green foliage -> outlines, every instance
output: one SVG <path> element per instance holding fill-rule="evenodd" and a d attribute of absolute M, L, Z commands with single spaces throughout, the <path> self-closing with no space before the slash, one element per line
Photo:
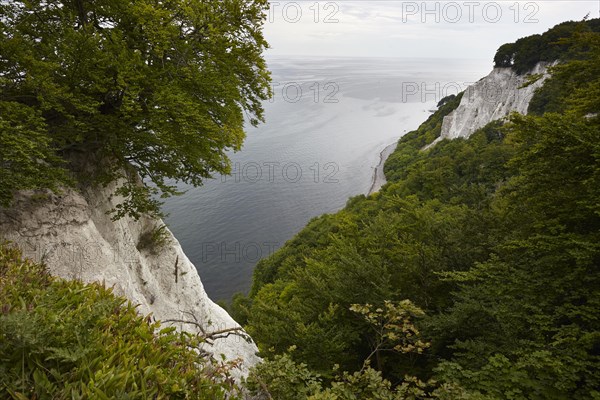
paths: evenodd
<path fill-rule="evenodd" d="M 420 354 L 430 345 L 420 340 L 420 332 L 411 321 L 416 317 L 425 315 L 419 308 L 414 306 L 410 301 L 406 300 L 396 304 L 385 300 L 383 308 L 375 308 L 369 304 L 355 304 L 350 307 L 350 310 L 363 316 L 363 317 L 373 330 L 375 335 L 370 341 L 372 344 L 372 352 L 364 362 L 369 363 L 374 355 L 380 370 L 379 360 L 380 352 L 391 351 L 402 353 L 416 352 Z"/>
<path fill-rule="evenodd" d="M 405 376 L 402 383 L 393 388 L 391 382 L 383 378 L 381 372 L 370 367 L 371 357 L 379 352 L 392 351 L 403 353 L 420 353 L 429 345 L 422 341 L 418 330 L 413 323 L 413 318 L 422 316 L 423 312 L 409 301 L 403 301 L 396 304 L 387 300 L 382 308 L 376 308 L 368 304 L 355 304 L 350 307 L 351 311 L 360 315 L 375 332 L 372 342 L 375 347 L 372 353 L 364 360 L 361 370 L 353 373 L 345 371 L 339 373 L 339 366 L 335 365 L 332 372 L 333 380 L 325 383 L 319 375 L 311 371 L 306 364 L 295 362 L 291 356 L 296 350 L 295 345 L 282 355 L 277 355 L 271 360 L 267 360 L 252 369 L 246 385 L 251 394 L 264 398 L 283 400 L 322 400 L 337 399 L 341 400 L 368 399 L 382 399 L 386 400 L 446 398 L 444 393 L 448 393 L 449 387 L 438 387 L 440 396 L 436 394 L 436 384 L 432 381 L 425 383 L 414 377 Z"/>
<path fill-rule="evenodd" d="M 247 323 L 248 318 L 252 302 L 244 293 L 239 292 L 233 295 L 230 305 L 226 309 L 233 319 L 243 326 Z"/>
<path fill-rule="evenodd" d="M 392 400 L 484 400 L 489 398 L 477 393 L 468 392 L 458 386 L 445 384 L 440 386 L 434 381 L 424 382 L 414 377 L 406 376 L 400 385 L 394 385 L 389 381 L 383 378 L 380 372 L 368 367 L 354 373 L 344 372 L 337 375 L 334 381 L 326 385 L 303 364 L 296 364 L 288 354 L 277 355 L 273 360 L 266 360 L 251 371 L 247 385 L 250 389 L 250 393 L 260 399 L 295 400 L 358 400 L 369 399 Z"/>
<path fill-rule="evenodd" d="M 499 192 L 496 201 L 498 224 L 507 232 L 490 259 L 467 272 L 454 272 L 447 275 L 462 286 L 450 312 L 434 321 L 435 331 L 442 342 L 453 341 L 452 360 L 441 364 L 439 370 L 444 379 L 460 383 L 469 382 L 468 386 L 497 397 L 578 398 L 592 398 L 600 381 L 598 349 L 600 345 L 600 301 L 600 276 L 598 269 L 600 258 L 600 214 L 597 201 L 600 182 L 598 124 L 572 114 L 563 115 L 547 114 L 542 117 L 513 117 L 509 137 L 518 150 L 510 163 L 517 173 Z M 477 330 L 467 329 L 467 325 L 477 326 Z"/>
<path fill-rule="evenodd" d="M 566 40 L 577 34 L 584 32 L 600 32 L 600 25 L 597 20 L 577 22 L 571 21 L 562 23 L 550 29 L 542 35 L 534 35 L 519 39 L 514 43 L 503 44 L 498 50 L 495 56 L 494 61 L 495 67 L 511 67 L 519 74 L 523 74 L 530 70 L 539 62 L 550 62 L 558 60 L 565 61 L 573 59 L 575 57 L 570 46 L 571 42 Z"/>
<path fill-rule="evenodd" d="M 390 382 L 382 378 L 381 373 L 371 368 L 353 373 L 344 372 L 338 381 L 332 383 L 331 386 L 311 397 L 310 400 L 357 400 L 361 399 L 388 400 L 404 399 L 408 397 L 400 396 L 400 393 L 392 389 Z"/>
<path fill-rule="evenodd" d="M 26 105 L 10 101 L 0 101 L 0 206 L 8 206 L 12 200 L 13 192 L 17 190 L 38 189 L 58 189 L 58 185 L 71 183 L 60 159 L 55 154 L 51 146 L 50 138 L 45 133 L 47 125 L 39 112 Z"/>
<path fill-rule="evenodd" d="M 305 364 L 299 364 L 294 362 L 287 352 L 286 354 L 278 355 L 271 360 L 267 360 L 259 364 L 252 369 L 245 383 L 246 388 L 254 395 L 260 398 L 266 398 L 282 400 L 304 400 L 320 390 L 321 386 L 321 380 L 318 375 L 310 371 Z M 292 352 L 296 349 L 292 347 L 288 350 Z"/>
<path fill-rule="evenodd" d="M 3 244 L 0 248 L 0 304 L 2 308 L 0 315 L 0 397 L 16 399 L 34 398 L 39 399 L 149 399 L 226 399 L 226 392 L 235 390 L 228 371 L 236 365 L 222 364 L 205 359 L 196 351 L 201 343 L 199 338 L 167 328 L 161 329 L 160 324 L 138 316 L 135 307 L 98 284 L 87 285 L 77 282 L 64 281 L 50 277 L 43 266 L 21 258 L 20 251 Z"/>
<path fill-rule="evenodd" d="M 147 250 L 157 255 L 170 241 L 170 235 L 167 226 L 163 224 L 164 225 L 156 226 L 141 235 L 140 236 L 139 241 L 136 247 L 139 251 Z"/>
<path fill-rule="evenodd" d="M 451 94 L 441 99 L 437 104 L 437 106 L 438 108 L 447 103 L 455 99 L 457 96 L 453 94 Z"/>
<path fill-rule="evenodd" d="M 557 66 L 540 93 L 550 93 L 540 115 L 511 116 L 509 123 L 491 123 L 468 138 L 441 142 L 425 152 L 422 148 L 439 136 L 442 118 L 456 107 L 461 98 L 449 99 L 419 129 L 404 136 L 386 164 L 387 185 L 377 194 L 352 198 L 341 212 L 312 220 L 307 227 L 275 254 L 258 264 L 250 297 L 238 297 L 247 326 L 264 354 L 271 358 L 285 354 L 288 347 L 297 344 L 297 349 L 286 357 L 324 379 L 321 389 L 312 395 L 314 399 L 397 398 L 495 399 L 587 399 L 600 397 L 600 334 L 600 202 L 600 117 L 600 46 L 597 19 L 583 24 L 566 24 L 526 43 L 534 47 L 535 42 L 570 36 L 569 42 L 559 43 L 569 62 Z M 395 320 L 397 332 L 388 325 L 387 310 L 406 299 L 426 313 L 413 326 L 432 345 L 422 352 L 378 351 L 393 349 L 388 339 L 408 338 L 408 332 Z M 519 58 L 526 64 L 537 60 L 539 55 Z M 369 318 L 358 318 L 352 309 Z M 567 89 L 555 91 L 562 84 Z"/>
<path fill-rule="evenodd" d="M 551 76 L 541 88 L 537 90 L 529 105 L 529 112 L 534 114 L 541 115 L 545 112 L 564 112 L 567 108 L 583 116 L 596 113 L 600 110 L 600 50 L 600 39 L 598 34 L 590 33 L 579 33 L 572 38 L 564 41 L 571 47 L 575 59 L 568 63 L 558 64 L 550 69 Z"/>
<path fill-rule="evenodd" d="M 388 181 L 393 181 L 402 179 L 405 175 L 405 169 L 417 159 L 420 157 L 420 150 L 440 136 L 443 118 L 457 108 L 461 101 L 463 92 L 456 96 L 448 96 L 441 100 L 439 106 L 440 108 L 432 115 L 415 131 L 408 133 L 401 138 L 395 151 L 387 159 L 384 166 L 384 171 Z"/>
<path fill-rule="evenodd" d="M 126 196 L 115 217 L 158 211 L 157 203 L 149 200 L 147 196 L 158 193 L 170 195 L 177 193 L 172 180 L 197 185 L 214 173 L 228 173 L 231 167 L 225 152 L 229 149 L 239 150 L 244 137 L 243 124 L 245 112 L 254 126 L 263 119 L 262 101 L 270 96 L 269 75 L 261 53 L 267 46 L 261 31 L 269 3 L 265 0 L 156 1 L 150 0 L 104 0 L 91 2 L 82 0 L 50 2 L 37 0 L 1 2 L 0 49 L 0 92 L 1 130 L 0 139 L 0 161 L 6 179 L 2 179 L 2 201 L 7 202 L 13 189 L 51 187 L 64 183 L 56 156 L 69 160 L 92 157 L 105 161 L 106 167 L 97 171 L 96 183 L 125 179 L 118 194 Z M 9 184 L 20 181 L 22 173 L 18 166 L 24 166 L 29 178 L 14 186 Z M 138 175 L 151 185 L 139 188 Z M 82 166 L 72 163 L 70 167 L 78 171 Z M 46 171 L 46 164 L 54 164 L 54 169 Z"/>

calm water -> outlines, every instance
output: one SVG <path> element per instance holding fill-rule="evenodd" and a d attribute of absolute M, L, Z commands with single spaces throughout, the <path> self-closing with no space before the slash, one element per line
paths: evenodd
<path fill-rule="evenodd" d="M 185 195 L 169 199 L 162 209 L 168 214 L 167 223 L 198 270 L 207 292 L 214 300 L 229 299 L 236 292 L 245 292 L 250 288 L 253 269 L 259 259 L 267 256 L 291 238 L 313 217 L 338 210 L 343 207 L 349 197 L 368 192 L 372 182 L 374 168 L 378 164 L 380 151 L 425 120 L 441 97 L 453 93 L 487 74 L 492 67 L 487 60 L 304 58 L 270 58 L 269 66 L 273 74 L 274 100 L 265 103 L 266 123 L 257 128 L 249 127 L 243 151 L 232 153 L 233 175 L 207 181 L 203 187 L 189 189 Z"/>

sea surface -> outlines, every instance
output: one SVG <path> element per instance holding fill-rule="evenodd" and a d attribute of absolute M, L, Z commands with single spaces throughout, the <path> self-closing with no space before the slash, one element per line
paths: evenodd
<path fill-rule="evenodd" d="M 241 151 L 230 154 L 233 168 L 231 176 L 218 176 L 198 188 L 179 186 L 187 191 L 184 195 L 168 199 L 162 209 L 169 215 L 165 220 L 190 259 L 196 266 L 208 294 L 214 300 L 229 300 L 235 292 L 247 292 L 251 285 L 253 269 L 259 260 L 270 255 L 303 228 L 310 219 L 325 213 L 332 213 L 344 207 L 349 197 L 367 193 L 371 187 L 381 151 L 409 131 L 416 129 L 432 112 L 441 98 L 455 93 L 488 74 L 492 67 L 488 60 L 458 59 L 344 58 L 272 57 L 267 59 L 273 80 L 274 99 L 264 103 L 266 122 L 255 129 L 248 124 L 246 141 Z"/>

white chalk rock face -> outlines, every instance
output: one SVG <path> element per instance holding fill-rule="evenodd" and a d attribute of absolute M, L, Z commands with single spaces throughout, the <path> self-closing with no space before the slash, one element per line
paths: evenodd
<path fill-rule="evenodd" d="M 116 294 L 125 296 L 134 304 L 139 304 L 138 310 L 143 315 L 152 314 L 158 321 L 172 320 L 193 321 L 194 323 L 171 322 L 180 329 L 196 333 L 202 329 L 208 333 L 240 327 L 226 311 L 208 298 L 196 269 L 184 253 L 179 243 L 167 228 L 156 231 L 165 224 L 160 220 L 144 217 L 137 221 L 127 217 L 114 222 L 107 213 L 117 204 L 118 198 L 110 199 L 116 185 L 105 188 L 88 189 L 84 194 L 69 190 L 60 195 L 50 194 L 48 199 L 40 199 L 28 192 L 19 193 L 10 209 L 0 209 L 0 237 L 13 241 L 22 248 L 25 256 L 45 263 L 53 275 L 68 279 L 76 279 L 86 282 L 104 282 L 107 287 L 113 287 Z M 242 359 L 241 368 L 236 373 L 238 378 L 247 374 L 248 369 L 259 361 L 256 345 L 237 334 L 230 334 L 206 344 L 204 349 L 220 359 L 222 354 L 229 360 Z"/>
<path fill-rule="evenodd" d="M 542 86 L 548 76 L 547 69 L 550 64 L 546 63 L 538 63 L 532 70 L 519 76 L 512 68 L 494 68 L 491 73 L 466 89 L 458 107 L 444 118 L 441 131 L 441 136 L 426 147 L 429 148 L 444 139 L 467 138 L 476 131 L 491 122 L 504 118 L 514 111 L 526 115 L 528 107 L 536 89 Z M 539 73 L 542 77 L 530 85 L 523 87 L 531 76 Z"/>

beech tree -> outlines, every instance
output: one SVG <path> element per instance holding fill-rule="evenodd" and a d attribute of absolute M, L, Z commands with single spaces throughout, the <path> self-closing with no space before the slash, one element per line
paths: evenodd
<path fill-rule="evenodd" d="M 115 218 L 158 212 L 158 204 L 152 194 L 173 195 L 177 181 L 198 185 L 215 173 L 229 173 L 230 163 L 226 151 L 240 149 L 244 136 L 244 114 L 251 125 L 264 121 L 262 102 L 270 96 L 270 76 L 261 52 L 268 47 L 262 33 L 268 2 L 264 0 L 49 0 L 12 1 L 0 0 L 0 164 L 2 168 L 0 186 L 0 203 L 9 204 L 14 190 L 55 187 L 68 181 L 67 168 L 78 172 L 74 160 L 91 159 L 101 164 L 101 171 L 95 171 L 95 182 L 109 183 L 123 177 L 116 192 L 126 199 L 115 209 Z"/>

